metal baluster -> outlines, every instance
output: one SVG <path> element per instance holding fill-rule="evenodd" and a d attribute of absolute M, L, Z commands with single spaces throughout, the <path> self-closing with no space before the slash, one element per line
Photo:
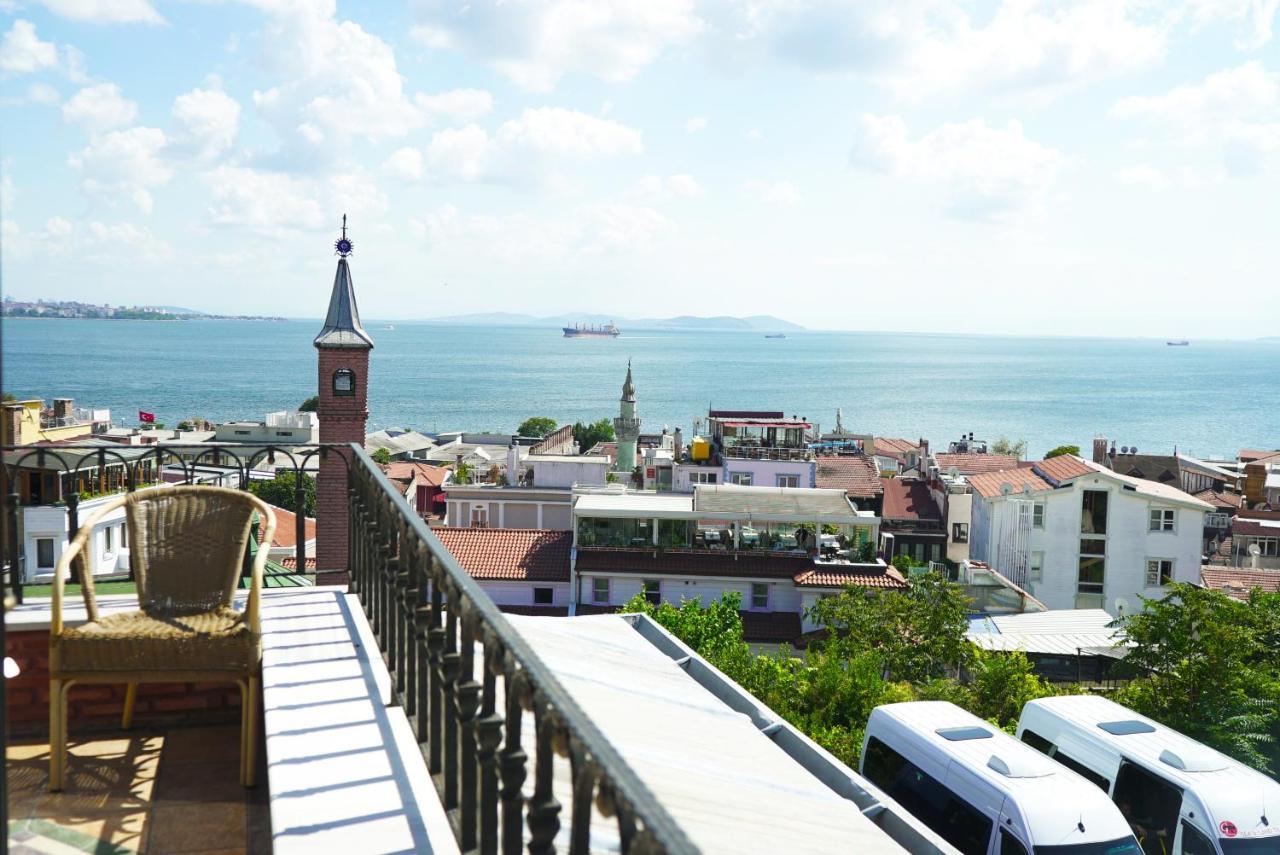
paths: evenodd
<path fill-rule="evenodd" d="M 421 638 L 419 630 L 420 576 L 417 570 L 422 544 L 416 537 L 411 537 L 407 533 L 402 535 L 401 543 L 403 572 L 405 577 L 404 589 L 405 651 L 403 670 L 405 677 L 402 693 L 402 702 L 406 716 L 414 717 L 418 708 L 418 656 L 421 649 Z"/>
<path fill-rule="evenodd" d="M 484 649 L 483 694 L 479 718 L 476 723 L 476 729 L 480 770 L 480 790 L 479 794 L 480 814 L 480 855 L 496 855 L 498 848 L 498 769 L 497 750 L 502 738 L 502 716 L 496 712 L 496 678 L 502 667 L 503 651 L 492 632 L 486 632 L 484 638 Z"/>
<path fill-rule="evenodd" d="M 522 732 L 523 713 L 529 709 L 530 696 L 527 681 L 523 673 L 517 669 L 514 659 L 508 655 L 503 658 L 504 685 L 506 696 L 505 740 L 500 759 L 502 782 L 502 848 L 504 855 L 519 855 L 523 850 L 523 787 L 527 774 L 527 755 L 522 746 Z"/>
<path fill-rule="evenodd" d="M 443 596 L 442 587 L 442 571 L 436 558 L 433 554 L 428 560 L 431 571 L 431 602 L 427 643 L 430 667 L 429 672 L 429 771 L 434 775 L 443 771 L 443 755 L 442 748 L 443 732 L 442 707 L 444 703 L 443 691 L 444 677 L 443 655 L 446 637 L 446 632 L 442 625 Z"/>
<path fill-rule="evenodd" d="M 552 855 L 554 851 L 554 840 L 560 828 L 559 815 L 561 806 L 553 794 L 554 761 L 553 744 L 556 740 L 557 723 L 553 719 L 553 713 L 546 701 L 535 697 L 535 723 L 537 738 L 535 768 L 535 789 L 530 803 L 527 820 L 530 833 L 529 852 L 533 855 Z"/>
<path fill-rule="evenodd" d="M 441 708 L 444 719 L 443 735 L 444 741 L 444 805 L 447 812 L 458 806 L 458 734 L 457 709 L 455 703 L 455 689 L 461 663 L 461 656 L 458 650 L 457 620 L 459 604 L 458 590 L 451 583 L 448 587 L 448 605 L 445 624 L 445 643 L 441 663 L 443 696 L 441 700 Z"/>
<path fill-rule="evenodd" d="M 477 795 L 477 756 L 478 752 L 476 722 L 481 686 L 475 679 L 476 616 L 469 611 L 461 620 L 461 638 L 460 665 L 455 698 L 459 721 L 461 809 L 460 813 L 461 833 L 461 845 L 464 851 L 472 849 L 476 845 Z"/>
<path fill-rule="evenodd" d="M 573 772 L 573 800 L 570 824 L 570 855 L 586 855 L 590 847 L 590 826 L 592 815 L 592 804 L 598 771 L 594 762 L 587 755 L 578 738 L 574 737 L 569 741 Z"/>
<path fill-rule="evenodd" d="M 634 810 L 630 804 L 619 801 L 615 794 L 615 806 L 617 814 L 621 851 L 625 855 L 631 852 L 636 829 Z"/>
<path fill-rule="evenodd" d="M 401 520 L 399 529 L 396 571 L 397 637 L 398 641 L 395 673 L 401 704 L 406 706 L 406 714 L 410 713 L 405 695 L 413 693 L 408 673 L 408 663 L 411 659 L 410 648 L 413 635 L 413 605 L 410 595 L 411 576 L 410 562 L 411 543 L 404 528 L 404 520 Z"/>
<path fill-rule="evenodd" d="M 10 578 L 15 603 L 19 604 L 23 603 L 23 573 L 25 569 L 25 556 L 20 555 L 19 548 L 20 541 L 19 532 L 20 496 L 17 490 L 17 472 L 15 468 L 9 472 L 9 492 L 7 496 L 8 540 L 7 547 Z"/>

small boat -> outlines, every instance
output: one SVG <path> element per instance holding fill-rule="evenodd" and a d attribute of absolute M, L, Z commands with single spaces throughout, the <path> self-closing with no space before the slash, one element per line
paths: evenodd
<path fill-rule="evenodd" d="M 388 331 L 394 331 L 395 329 L 394 325 L 390 324 L 387 324 L 384 329 Z"/>
<path fill-rule="evenodd" d="M 786 338 L 785 334 L 781 333 L 775 333 L 773 334 L 765 334 L 765 339 L 784 339 Z"/>
<path fill-rule="evenodd" d="M 1187 340 L 1171 340 L 1166 342 L 1167 347 L 1168 346 L 1184 347 L 1190 345 L 1190 342 Z"/>

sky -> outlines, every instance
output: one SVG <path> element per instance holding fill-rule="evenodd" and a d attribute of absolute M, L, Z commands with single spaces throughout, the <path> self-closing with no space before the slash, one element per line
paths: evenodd
<path fill-rule="evenodd" d="M 1110 0 L 975 2 L 952 0 L 409 0 L 405 2 L 306 0 L 0 0 L 0 260 L 5 295 L 129 305 L 176 305 L 210 312 L 320 317 L 328 300 L 341 215 L 348 215 L 354 279 L 365 318 L 414 319 L 473 312 L 600 313 L 626 317 L 772 314 L 811 328 L 1013 334 L 1255 338 L 1280 329 L 1275 283 L 1280 254 L 1280 45 L 1274 37 L 1280 0 Z"/>

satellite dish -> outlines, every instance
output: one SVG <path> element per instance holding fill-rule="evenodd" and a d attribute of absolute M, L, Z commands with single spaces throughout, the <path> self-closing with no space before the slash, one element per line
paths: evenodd
<path fill-rule="evenodd" d="M 1031 484 L 1024 484 L 1022 487 L 1022 493 L 1026 495 L 1030 495 L 1032 491 L 1030 485 Z"/>
<path fill-rule="evenodd" d="M 951 465 L 948 470 L 948 475 L 953 478 L 958 477 L 960 473 L 957 466 Z"/>
<path fill-rule="evenodd" d="M 1123 454 L 1128 454 L 1129 452 L 1129 447 L 1127 446 L 1121 446 L 1120 453 Z"/>
<path fill-rule="evenodd" d="M 1117 597 L 1114 601 L 1114 606 L 1118 616 L 1123 616 L 1127 606 L 1126 600 L 1122 597 Z"/>
<path fill-rule="evenodd" d="M 1257 556 L 1261 554 L 1261 549 L 1257 542 L 1249 545 L 1247 550 L 1249 555 L 1253 556 Z"/>
<path fill-rule="evenodd" d="M 1138 448 L 1135 446 L 1131 447 L 1130 448 L 1130 453 L 1136 455 L 1138 452 Z"/>
<path fill-rule="evenodd" d="M 1001 494 L 1007 496 L 1011 494 L 1013 489 L 1011 483 L 1005 482 L 1000 485 Z"/>

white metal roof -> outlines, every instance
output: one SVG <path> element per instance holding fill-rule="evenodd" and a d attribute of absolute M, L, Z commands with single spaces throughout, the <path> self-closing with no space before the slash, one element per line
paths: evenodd
<path fill-rule="evenodd" d="M 1125 645 L 1119 632 L 1108 625 L 1115 619 L 1103 609 L 1061 609 L 1028 613 L 988 616 L 981 628 L 973 623 L 967 634 L 968 639 L 977 646 L 987 650 L 1004 651 L 1020 650 L 1028 653 L 1070 655 L 1122 655 Z"/>
<path fill-rule="evenodd" d="M 1212 815 L 1214 823 L 1229 822 L 1234 824 L 1243 836 L 1280 837 L 1280 783 L 1211 748 L 1172 729 L 1101 696 L 1078 695 L 1043 698 L 1029 702 L 1022 715 L 1037 707 L 1069 723 L 1098 741 L 1150 768 L 1186 790 L 1193 790 Z M 1100 722 L 1136 720 L 1153 727 L 1152 732 L 1116 735 L 1099 727 Z M 1188 769 L 1199 767 L 1205 771 L 1183 771 L 1161 757 L 1168 751 L 1180 758 Z M 1263 825 L 1260 819 L 1268 817 L 1269 825 Z"/>
<path fill-rule="evenodd" d="M 621 618 L 612 614 L 568 619 L 508 615 L 508 619 L 531 645 L 585 712 L 696 845 L 704 852 L 764 853 L 797 852 L 901 852 L 905 851 L 858 810 L 854 803 L 839 796 L 789 756 L 743 714 L 731 710 Z"/>
<path fill-rule="evenodd" d="M 1131 828 L 1105 793 L 1092 783 L 986 721 L 946 701 L 924 701 L 883 705 L 874 709 L 866 733 L 894 731 L 923 742 L 939 763 L 960 767 L 1013 800 L 1035 847 L 1109 841 L 1131 836 Z M 980 727 L 992 735 L 988 738 L 952 741 L 938 734 L 939 729 Z M 1082 816 L 1086 818 L 1084 831 L 1078 827 Z"/>
<path fill-rule="evenodd" d="M 1084 464 L 1095 470 L 1096 474 L 1121 482 L 1133 488 L 1135 492 L 1168 502 L 1176 503 L 1210 511 L 1214 510 L 1213 506 L 1193 496 L 1174 486 L 1146 479 L 1138 478 L 1118 473 L 1085 459 Z"/>
<path fill-rule="evenodd" d="M 687 514 L 693 512 L 693 497 L 687 494 L 645 493 L 623 493 L 615 494 L 591 493 L 577 496 L 574 513 L 585 516 L 638 516 L 644 513 L 661 513 L 666 512 Z"/>
<path fill-rule="evenodd" d="M 835 489 L 722 485 L 695 485 L 694 503 L 697 510 L 713 513 L 779 515 L 793 516 L 796 520 L 842 518 L 853 524 L 858 519 L 843 490 Z"/>

